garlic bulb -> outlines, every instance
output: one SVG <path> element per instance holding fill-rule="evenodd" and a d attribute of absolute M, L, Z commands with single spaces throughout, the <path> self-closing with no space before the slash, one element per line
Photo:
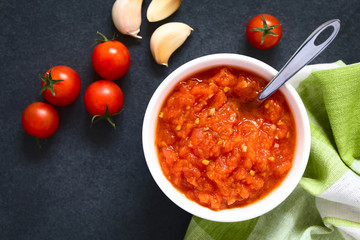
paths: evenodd
<path fill-rule="evenodd" d="M 147 10 L 147 18 L 149 22 L 155 22 L 160 21 L 168 17 L 172 14 L 180 7 L 181 1 L 182 0 L 152 0 Z"/>
<path fill-rule="evenodd" d="M 116 28 L 123 34 L 132 36 L 136 38 L 143 38 L 137 34 L 140 32 L 141 18 L 141 9 L 143 0 L 116 0 L 113 6 L 112 11 L 112 16 L 113 22 Z"/>
<path fill-rule="evenodd" d="M 150 48 L 153 56 L 156 62 L 163 65 L 168 66 L 168 61 L 173 52 L 177 49 L 183 44 L 190 34 L 193 29 L 187 25 L 183 23 L 177 22 L 172 22 L 159 26 L 154 32 L 151 37 L 150 42 Z"/>

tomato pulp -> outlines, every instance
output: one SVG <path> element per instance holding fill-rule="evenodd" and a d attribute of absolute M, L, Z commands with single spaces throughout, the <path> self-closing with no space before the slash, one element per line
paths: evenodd
<path fill-rule="evenodd" d="M 292 166 L 293 157 L 295 149 L 296 139 L 295 123 L 290 109 L 282 93 L 278 91 L 261 103 L 256 100 L 259 93 L 266 85 L 267 81 L 256 75 L 233 67 L 222 66 L 206 70 L 195 74 L 178 83 L 175 88 L 166 99 L 159 113 L 156 131 L 156 143 L 160 163 L 162 170 L 167 179 L 181 192 L 188 198 L 200 204 L 213 210 L 219 210 L 244 206 L 264 197 L 281 183 Z"/>

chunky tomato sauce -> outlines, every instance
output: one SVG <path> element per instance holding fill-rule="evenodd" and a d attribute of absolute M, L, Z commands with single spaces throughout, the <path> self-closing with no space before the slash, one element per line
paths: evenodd
<path fill-rule="evenodd" d="M 200 204 L 213 210 L 219 210 L 243 206 L 262 198 L 279 185 L 286 175 L 291 167 L 296 143 L 296 136 L 294 119 L 283 95 L 278 91 L 260 104 L 257 100 L 258 93 L 266 86 L 267 81 L 253 74 L 239 69 L 224 66 L 210 69 L 196 74 L 185 79 L 179 83 L 167 98 L 160 110 L 156 133 L 156 145 L 158 149 L 159 160 L 164 174 L 171 183 L 188 198 Z"/>

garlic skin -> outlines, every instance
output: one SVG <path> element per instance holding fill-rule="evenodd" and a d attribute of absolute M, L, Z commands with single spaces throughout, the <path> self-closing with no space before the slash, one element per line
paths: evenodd
<path fill-rule="evenodd" d="M 168 66 L 168 61 L 170 57 L 173 53 L 177 49 L 182 45 L 191 33 L 193 29 L 189 26 L 183 23 L 179 22 L 172 22 L 159 26 L 153 33 L 150 40 L 150 47 L 153 57 L 157 63 L 163 65 Z"/>
<path fill-rule="evenodd" d="M 112 8 L 112 19 L 115 26 L 118 30 L 120 32 L 123 34 L 132 36 L 132 37 L 141 39 L 142 37 L 137 34 L 140 32 L 141 18 L 141 9 L 143 0 L 116 0 Z"/>
<path fill-rule="evenodd" d="M 155 22 L 160 21 L 168 17 L 174 13 L 180 6 L 181 2 L 181 0 L 152 0 L 148 7 L 147 12 L 147 18 L 149 22 Z"/>

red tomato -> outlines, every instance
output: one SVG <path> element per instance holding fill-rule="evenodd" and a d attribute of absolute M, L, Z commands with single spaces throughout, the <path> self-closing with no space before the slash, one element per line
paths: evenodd
<path fill-rule="evenodd" d="M 115 40 L 108 40 L 105 36 L 100 33 L 97 33 L 105 39 L 100 41 L 102 42 L 96 46 L 92 54 L 92 64 L 95 70 L 102 78 L 110 80 L 115 80 L 120 78 L 126 74 L 130 66 L 131 59 L 130 54 L 126 46 L 120 42 Z"/>
<path fill-rule="evenodd" d="M 49 104 L 41 102 L 36 102 L 29 105 L 24 111 L 22 117 L 22 125 L 25 131 L 30 135 L 39 138 L 47 138 L 53 135 L 57 131 L 59 124 L 59 116 L 55 108 Z"/>
<path fill-rule="evenodd" d="M 84 97 L 84 103 L 87 110 L 91 115 L 100 119 L 105 118 L 115 127 L 111 119 L 111 116 L 118 114 L 122 108 L 124 101 L 124 97 L 122 91 L 118 85 L 111 81 L 107 80 L 100 80 L 93 83 L 86 89 Z"/>
<path fill-rule="evenodd" d="M 280 23 L 276 18 L 271 15 L 267 14 L 260 14 L 251 19 L 248 24 L 246 30 L 246 34 L 247 38 L 251 45 L 256 48 L 264 50 L 274 47 L 280 40 L 282 36 L 282 27 Z"/>
<path fill-rule="evenodd" d="M 76 71 L 71 68 L 67 66 L 55 66 L 46 72 L 43 77 L 41 77 L 42 81 L 41 85 L 42 89 L 41 91 L 45 99 L 50 103 L 56 106 L 65 106 L 69 105 L 75 101 L 78 97 L 80 93 L 81 83 L 80 78 Z"/>

